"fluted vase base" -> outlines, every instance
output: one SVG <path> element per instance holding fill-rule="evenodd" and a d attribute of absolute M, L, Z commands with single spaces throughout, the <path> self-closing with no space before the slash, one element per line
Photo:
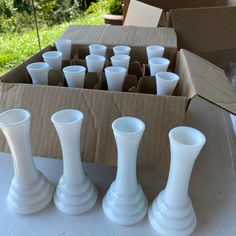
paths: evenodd
<path fill-rule="evenodd" d="M 136 223 L 143 219 L 147 212 L 148 207 L 148 203 L 146 198 L 140 185 L 138 185 L 138 188 L 136 192 L 128 195 L 120 195 L 116 190 L 116 185 L 115 181 L 114 181 L 105 196 L 103 200 L 102 207 L 103 205 L 103 210 L 108 218 L 112 221 L 118 224 L 123 225 L 131 225 Z"/>
<path fill-rule="evenodd" d="M 66 184 L 62 176 L 57 187 L 56 191 L 54 195 L 54 201 L 57 208 L 61 211 L 66 214 L 72 215 L 81 214 L 87 211 L 92 208 L 95 204 L 97 200 L 98 193 L 96 188 L 94 185 L 87 176 L 86 176 L 84 181 L 82 183 L 74 185 L 70 185 Z"/>
<path fill-rule="evenodd" d="M 54 188 L 53 184 L 49 182 L 45 176 L 39 171 L 37 171 L 38 175 L 38 178 L 34 181 L 26 185 L 26 184 L 22 185 L 22 184 L 17 182 L 15 178 L 13 178 L 7 199 L 8 204 L 11 210 L 12 210 L 17 213 L 22 214 L 31 214 L 35 213 L 39 211 L 48 205 L 51 200 L 53 196 Z"/>
<path fill-rule="evenodd" d="M 164 200 L 164 191 L 166 190 L 163 190 L 154 201 L 150 208 L 149 209 L 148 216 L 150 223 L 155 230 L 160 234 L 166 236 L 187 236 L 191 234 L 195 228 L 196 226 L 196 217 L 190 198 L 186 206 L 178 208 L 176 207 L 172 207 L 167 205 Z"/>

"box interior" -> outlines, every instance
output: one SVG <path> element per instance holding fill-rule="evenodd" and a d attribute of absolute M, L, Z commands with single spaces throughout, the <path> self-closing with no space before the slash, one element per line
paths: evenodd
<path fill-rule="evenodd" d="M 168 133 L 171 128 L 182 125 L 185 117 L 186 103 L 188 103 L 196 97 L 201 97 L 222 108 L 236 115 L 236 102 L 235 95 L 230 88 L 223 70 L 219 68 L 202 58 L 182 48 L 177 54 L 175 48 L 171 49 L 167 48 L 165 56 L 171 58 L 172 64 L 169 69 L 180 75 L 181 80 L 175 93 L 182 96 L 159 96 L 152 94 L 125 92 L 111 92 L 94 89 L 89 89 L 67 88 L 60 86 L 45 86 L 26 84 L 28 76 L 26 70 L 26 65 L 34 61 L 38 61 L 42 60 L 41 54 L 53 48 L 49 46 L 1 78 L 0 89 L 0 94 L 2 102 L 0 105 L 0 112 L 12 108 L 24 108 L 30 111 L 32 115 L 31 132 L 32 149 L 34 155 L 61 158 L 61 151 L 58 138 L 50 120 L 51 115 L 58 110 L 68 108 L 73 108 L 81 110 L 85 116 L 81 136 L 81 141 L 82 159 L 86 162 L 93 162 L 114 165 L 116 164 L 116 147 L 113 136 L 111 126 L 112 121 L 121 116 L 134 116 L 143 120 L 146 126 L 145 132 L 141 142 L 139 152 L 138 165 L 144 167 L 153 167 L 157 166 L 162 162 L 169 162 L 169 156 Z M 145 46 L 143 41 L 142 45 L 134 55 L 144 59 Z M 0 151 L 9 151 L 5 140 L 2 136 L 0 139 Z M 77 33 L 73 31 L 75 46 L 75 51 L 81 45 L 76 41 Z M 137 39 L 132 47 L 132 51 L 137 50 Z M 99 36 L 106 27 L 97 28 Z M 120 44 L 131 45 L 124 41 L 122 35 Z M 138 33 L 136 28 L 128 27 L 131 31 L 135 29 L 134 34 Z M 78 39 L 83 41 L 86 37 L 81 37 Z M 116 32 L 120 33 L 119 26 Z M 83 43 L 81 48 L 86 49 Z M 86 33 L 89 27 L 85 27 Z M 65 33 L 63 37 L 69 37 Z M 78 27 L 79 31 L 84 28 Z M 178 58 L 175 61 L 176 53 Z M 153 34 L 157 33 L 154 29 Z M 69 30 L 73 29 L 69 26 Z M 83 57 L 83 53 L 79 54 Z"/>
<path fill-rule="evenodd" d="M 236 62 L 236 31 L 232 29 L 232 22 L 236 22 L 236 7 L 216 7 L 214 8 L 184 9 L 177 9 L 171 11 L 173 26 L 177 34 L 178 42 L 178 48 L 184 48 L 189 50 L 205 58 L 220 67 L 227 71 L 229 70 L 230 63 Z"/>

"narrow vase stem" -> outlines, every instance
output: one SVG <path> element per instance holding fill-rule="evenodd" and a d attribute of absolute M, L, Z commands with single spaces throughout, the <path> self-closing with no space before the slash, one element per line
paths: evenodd
<path fill-rule="evenodd" d="M 81 123 L 69 126 L 64 127 L 62 126 L 56 127 L 61 144 L 63 157 L 63 167 L 64 165 L 63 173 L 63 177 L 66 183 L 70 183 L 71 185 L 78 184 L 82 183 L 85 179 L 85 175 L 82 167 L 80 151 L 80 131 L 82 120 Z"/>
<path fill-rule="evenodd" d="M 133 140 L 128 139 L 124 137 L 120 137 L 116 136 L 116 137 L 118 156 L 117 174 L 116 177 L 116 187 L 117 191 L 121 194 L 129 194 L 133 193 L 137 191 L 138 185 L 136 173 L 136 168 L 137 152 L 140 139 L 137 140 L 137 138 Z"/>
<path fill-rule="evenodd" d="M 183 207 L 184 206 L 188 203 L 188 188 L 194 162 L 197 157 L 194 153 L 188 154 L 188 156 L 182 152 L 180 156 L 176 156 L 176 155 L 175 151 L 171 151 L 171 157 L 170 172 L 165 190 L 165 200 L 168 205 L 173 206 Z M 183 159 L 181 160 L 183 161 L 179 161 L 179 158 Z"/>
<path fill-rule="evenodd" d="M 29 133 L 30 125 L 30 115 L 28 119 L 23 123 L 15 125 L 9 126 L 1 126 L 2 131 L 7 141 L 12 155 L 14 170 L 14 179 L 23 185 L 33 181 L 37 179 L 38 177 L 38 173 L 37 173 L 35 165 L 32 158 L 32 153 L 31 149 Z"/>

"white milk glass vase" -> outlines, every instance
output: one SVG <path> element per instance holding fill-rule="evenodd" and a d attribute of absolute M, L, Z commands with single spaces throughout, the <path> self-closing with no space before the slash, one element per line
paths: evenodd
<path fill-rule="evenodd" d="M 82 166 L 80 150 L 80 132 L 83 119 L 84 116 L 82 112 L 72 109 L 67 109 L 56 112 L 52 115 L 51 119 L 55 127 L 60 140 L 62 150 L 63 158 L 63 174 L 60 179 L 55 192 L 54 197 L 54 201 L 57 208 L 61 211 L 67 214 L 73 215 L 80 214 L 87 211 L 94 206 L 97 200 L 97 190 L 94 185 L 90 180 L 88 176 L 85 174 Z"/>
<path fill-rule="evenodd" d="M 151 45 L 146 47 L 147 56 L 148 60 L 153 59 L 151 58 L 161 57 L 163 56 L 165 48 L 159 45 Z"/>
<path fill-rule="evenodd" d="M 122 91 L 123 84 L 127 73 L 127 69 L 123 67 L 113 66 L 109 66 L 105 68 L 105 73 L 108 89 L 110 91 Z"/>
<path fill-rule="evenodd" d="M 117 147 L 118 157 L 116 180 L 112 183 L 103 200 L 103 210 L 108 218 L 112 221 L 118 224 L 123 225 L 129 225 L 134 224 L 138 222 L 143 219 L 147 212 L 148 204 L 147 200 L 144 194 L 142 189 L 137 180 L 136 169 L 136 165 L 137 155 L 139 144 L 143 134 L 145 128 L 145 124 L 141 120 L 134 117 L 122 117 L 117 119 L 112 123 L 112 127 Z"/>
<path fill-rule="evenodd" d="M 0 127 L 8 143 L 12 156 L 13 163 L 14 169 L 14 176 L 12 181 L 10 187 L 7 199 L 8 204 L 11 210 L 17 213 L 22 214 L 30 214 L 35 213 L 39 211 L 48 205 L 51 200 L 53 196 L 53 192 L 54 188 L 53 186 L 40 171 L 36 169 L 32 156 L 31 146 L 30 141 L 30 114 L 27 110 L 21 109 L 13 109 L 4 112 L 0 114 Z"/>
<path fill-rule="evenodd" d="M 71 58 L 71 53 L 72 41 L 68 39 L 60 39 L 55 42 L 55 43 L 57 50 L 58 51 L 62 53 L 62 60 L 70 60 Z"/>
<path fill-rule="evenodd" d="M 51 68 L 55 70 L 59 70 L 60 72 L 62 65 L 62 56 L 63 54 L 61 52 L 57 51 L 48 51 L 50 52 L 46 52 L 42 54 L 42 56 L 45 62 L 48 63 Z"/>
<path fill-rule="evenodd" d="M 106 55 L 107 47 L 105 45 L 99 44 L 91 44 L 90 46 L 89 44 L 89 49 L 90 55 L 100 55 L 104 57 L 106 57 Z"/>
<path fill-rule="evenodd" d="M 114 56 L 115 55 L 128 55 L 129 57 L 131 49 L 129 46 L 124 46 L 120 45 L 122 46 L 117 46 L 113 47 Z"/>
<path fill-rule="evenodd" d="M 33 85 L 34 84 L 43 85 L 48 85 L 48 75 L 50 68 L 49 64 L 45 62 L 36 62 L 34 63 L 28 64 L 26 68 L 32 80 Z"/>
<path fill-rule="evenodd" d="M 206 141 L 204 134 L 197 130 L 190 127 L 181 126 L 173 129 L 169 132 L 170 147 L 171 153 L 171 160 L 168 180 L 165 188 L 154 201 L 149 210 L 148 216 L 151 224 L 156 231 L 162 235 L 171 236 L 186 236 L 192 233 L 196 226 L 196 217 L 191 200 L 188 195 L 189 183 L 194 163 Z"/>
<path fill-rule="evenodd" d="M 177 84 L 179 80 L 179 76 L 177 74 L 170 72 L 158 72 L 156 75 L 156 89 L 157 95 L 172 95 Z"/>

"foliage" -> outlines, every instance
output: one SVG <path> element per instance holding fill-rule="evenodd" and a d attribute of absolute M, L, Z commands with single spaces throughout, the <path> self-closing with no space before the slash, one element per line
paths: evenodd
<path fill-rule="evenodd" d="M 39 49 L 38 48 L 38 44 L 35 29 L 27 29 L 20 33 L 14 32 L 9 32 L 0 34 L 0 75 L 3 74 L 36 53 Z M 72 24 L 91 25 L 99 25 L 103 24 L 103 20 L 102 16 L 103 12 L 99 15 L 95 15 L 91 14 L 85 17 L 78 18 L 70 22 L 66 22 L 61 24 L 55 25 L 49 28 L 47 25 L 42 26 L 39 31 L 40 35 L 42 49 L 48 45 L 53 43 L 62 33 L 68 26 Z"/>
<path fill-rule="evenodd" d="M 123 1 L 121 0 L 99 0 L 101 1 L 91 3 L 91 4 L 87 10 L 86 9 L 86 14 L 100 14 L 101 12 L 106 13 L 108 13 L 116 15 L 122 15 L 122 11 L 123 11 L 122 7 Z"/>
<path fill-rule="evenodd" d="M 39 50 L 38 45 L 35 28 L 32 4 L 32 0 L 0 0 L 0 75 L 10 70 L 34 54 Z M 34 0 L 38 22 L 42 49 L 55 41 L 69 25 L 73 24 L 92 25 L 99 25 L 103 24 L 103 20 L 102 15 L 106 13 L 108 3 L 112 0 L 101 0 L 91 4 L 91 7 L 88 7 L 92 0 Z M 84 14 L 83 10 L 88 8 L 88 9 Z"/>
<path fill-rule="evenodd" d="M 118 15 L 122 15 L 122 5 L 123 1 L 121 0 L 113 0 L 109 1 L 108 7 L 107 5 L 110 14 Z"/>
<path fill-rule="evenodd" d="M 46 24 L 50 26 L 73 20 L 84 15 L 83 11 L 88 8 L 92 0 L 34 0 L 34 4 L 36 11 L 39 27 Z M 13 32 L 21 32 L 21 30 L 26 28 L 31 28 L 34 24 L 32 0 L 0 0 L 0 33 L 12 31 Z M 18 25 L 23 24 L 23 27 Z"/>
<path fill-rule="evenodd" d="M 97 2 L 92 2 L 88 8 L 85 13 L 88 15 L 91 14 L 98 15 L 102 13 L 107 13 L 109 11 L 107 6 L 110 4 L 108 3 L 112 0 L 100 0 Z"/>

